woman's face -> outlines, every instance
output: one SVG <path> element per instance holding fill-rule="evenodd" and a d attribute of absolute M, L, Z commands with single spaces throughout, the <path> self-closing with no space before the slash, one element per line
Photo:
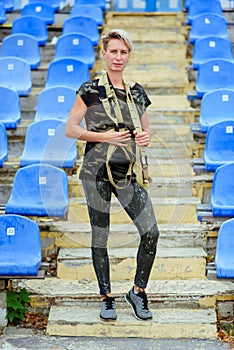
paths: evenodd
<path fill-rule="evenodd" d="M 127 63 L 130 57 L 130 54 L 129 49 L 123 41 L 118 39 L 111 39 L 108 44 L 105 52 L 103 49 L 102 54 L 105 61 L 107 70 L 109 71 L 122 72 L 126 66 Z"/>

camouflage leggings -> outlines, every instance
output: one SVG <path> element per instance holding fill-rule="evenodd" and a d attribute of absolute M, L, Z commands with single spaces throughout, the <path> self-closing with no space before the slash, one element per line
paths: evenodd
<path fill-rule="evenodd" d="M 134 284 L 142 288 L 146 288 L 155 257 L 159 233 L 152 205 L 147 191 L 135 182 L 132 183 L 123 189 L 119 190 L 113 187 L 109 181 L 103 180 L 97 181 L 87 180 L 83 180 L 83 186 L 87 202 L 92 232 L 92 256 L 94 268 L 96 274 L 101 296 L 111 292 L 109 259 L 107 249 L 107 244 L 109 232 L 110 220 L 110 211 L 111 197 L 112 193 L 116 196 L 124 209 L 133 221 L 140 235 L 140 241 L 137 256 L 137 266 L 135 275 Z"/>

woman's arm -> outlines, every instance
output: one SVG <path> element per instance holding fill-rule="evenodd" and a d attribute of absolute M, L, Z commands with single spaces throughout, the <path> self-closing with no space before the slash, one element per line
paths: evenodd
<path fill-rule="evenodd" d="M 130 139 L 130 131 L 117 132 L 113 129 L 107 131 L 102 133 L 95 132 L 89 131 L 80 126 L 80 124 L 84 117 L 87 111 L 87 107 L 80 96 L 81 95 L 77 95 L 76 99 L 70 113 L 67 121 L 66 130 L 66 137 L 92 142 L 105 142 L 119 146 L 127 146 L 126 142 Z"/>
<path fill-rule="evenodd" d="M 149 146 L 151 137 L 151 135 L 149 127 L 148 116 L 146 112 L 144 112 L 144 113 L 140 119 L 141 121 L 142 132 L 140 133 L 139 134 L 136 130 L 134 133 L 135 133 L 135 142 L 140 146 L 146 147 Z"/>

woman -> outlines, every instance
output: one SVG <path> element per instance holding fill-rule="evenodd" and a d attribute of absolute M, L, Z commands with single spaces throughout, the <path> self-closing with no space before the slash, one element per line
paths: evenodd
<path fill-rule="evenodd" d="M 152 312 L 149 310 L 147 296 L 145 292 L 151 270 L 155 257 L 159 233 L 152 205 L 147 190 L 137 181 L 137 170 L 135 166 L 137 150 L 147 147 L 150 142 L 150 133 L 146 109 L 151 103 L 144 90 L 138 83 L 126 83 L 123 77 L 123 72 L 130 58 L 132 49 L 132 42 L 127 33 L 120 29 L 116 29 L 103 36 L 102 41 L 103 46 L 102 55 L 106 65 L 106 69 L 100 78 L 86 82 L 80 87 L 73 107 L 68 118 L 66 132 L 67 137 L 86 141 L 85 154 L 80 174 L 87 202 L 92 232 L 92 256 L 94 268 L 99 286 L 102 302 L 100 317 L 104 320 L 113 320 L 117 318 L 115 300 L 111 292 L 107 243 L 109 233 L 110 217 L 110 205 L 112 193 L 117 197 L 123 207 L 135 224 L 140 234 L 140 241 L 137 256 L 137 265 L 133 288 L 126 294 L 125 298 L 132 308 L 135 316 L 139 319 L 144 320 L 152 319 Z M 86 124 L 86 129 L 80 125 L 84 117 Z"/>

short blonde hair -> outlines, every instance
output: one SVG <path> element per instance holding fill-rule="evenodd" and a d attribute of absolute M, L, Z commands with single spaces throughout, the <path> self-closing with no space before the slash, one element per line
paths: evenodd
<path fill-rule="evenodd" d="M 106 52 L 109 41 L 113 39 L 117 39 L 121 40 L 125 43 L 129 50 L 129 52 L 131 52 L 133 48 L 133 44 L 131 39 L 128 33 L 125 31 L 121 29 L 113 29 L 108 32 L 108 33 L 103 35 L 102 38 L 102 43 L 104 51 Z"/>

